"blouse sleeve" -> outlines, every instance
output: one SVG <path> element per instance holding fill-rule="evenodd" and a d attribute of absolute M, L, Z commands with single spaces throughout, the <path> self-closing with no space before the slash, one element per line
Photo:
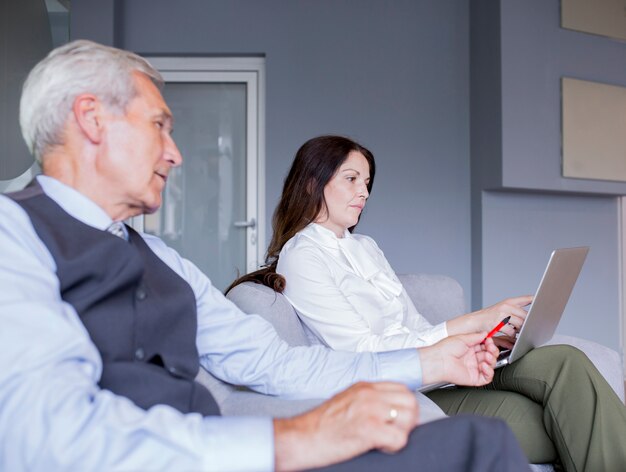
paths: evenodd
<path fill-rule="evenodd" d="M 372 330 L 367 318 L 358 310 L 350 299 L 354 295 L 339 286 L 326 259 L 330 256 L 314 246 L 308 245 L 304 247 L 294 247 L 280 255 L 277 271 L 287 279 L 284 294 L 297 311 L 302 320 L 314 334 L 332 349 L 359 352 L 369 351 L 380 352 L 429 345 L 428 332 L 408 331 L 391 335 L 377 334 Z"/>

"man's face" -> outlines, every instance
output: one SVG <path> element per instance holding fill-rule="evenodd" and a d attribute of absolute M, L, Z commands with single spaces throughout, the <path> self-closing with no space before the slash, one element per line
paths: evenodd
<path fill-rule="evenodd" d="M 106 191 L 108 200 L 114 204 L 123 218 L 143 213 L 152 213 L 160 207 L 162 200 L 161 194 L 171 168 L 182 164 L 182 157 L 171 135 L 173 124 L 171 113 L 158 89 L 147 76 L 135 72 L 134 77 L 137 94 L 130 102 L 123 114 L 107 113 L 103 152 L 97 162 L 98 174 L 103 177 L 108 187 Z"/>

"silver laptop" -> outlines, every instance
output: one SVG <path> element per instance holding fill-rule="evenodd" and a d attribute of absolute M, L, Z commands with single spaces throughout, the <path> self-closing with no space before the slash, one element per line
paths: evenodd
<path fill-rule="evenodd" d="M 523 325 L 512 349 L 501 352 L 496 365 L 496 369 L 514 362 L 536 347 L 544 344 L 553 337 L 588 253 L 589 247 L 557 249 L 553 251 Z"/>
<path fill-rule="evenodd" d="M 496 368 L 502 367 L 518 360 L 531 350 L 543 344 L 553 337 L 588 253 L 589 247 L 555 249 L 552 253 L 521 330 L 512 349 L 501 352 L 496 364 Z M 453 384 L 443 383 L 423 386 L 419 391 L 425 392 L 439 388 L 453 387 Z"/>

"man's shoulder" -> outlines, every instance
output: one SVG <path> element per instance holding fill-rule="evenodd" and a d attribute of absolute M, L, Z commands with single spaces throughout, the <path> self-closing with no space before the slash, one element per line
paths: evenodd
<path fill-rule="evenodd" d="M 151 250 L 168 265 L 171 266 L 178 263 L 181 258 L 177 251 L 166 244 L 162 239 L 155 235 L 143 232 L 137 232 Z"/>
<path fill-rule="evenodd" d="M 10 191 L 1 195 L 13 201 L 17 202 L 31 198 L 37 196 L 39 196 L 44 194 L 42 187 L 38 185 L 29 185 L 24 188 Z"/>
<path fill-rule="evenodd" d="M 17 221 L 26 222 L 29 220 L 27 213 L 23 209 L 12 197 L 14 193 L 4 193 L 0 195 L 0 213 L 2 216 L 0 219 L 0 226 L 13 225 L 17 223 Z"/>
<path fill-rule="evenodd" d="M 175 249 L 169 246 L 159 237 L 155 235 L 147 233 L 139 232 L 140 236 L 153 253 L 167 265 L 171 269 L 191 285 L 195 292 L 199 287 L 203 287 L 208 282 L 208 278 L 196 267 L 194 263 L 180 255 Z"/>

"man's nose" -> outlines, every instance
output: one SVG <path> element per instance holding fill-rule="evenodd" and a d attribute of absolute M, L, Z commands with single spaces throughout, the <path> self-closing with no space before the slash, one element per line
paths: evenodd
<path fill-rule="evenodd" d="M 164 151 L 166 160 L 171 163 L 172 167 L 177 167 L 181 165 L 183 161 L 182 155 L 172 136 L 169 134 L 167 134 Z"/>

